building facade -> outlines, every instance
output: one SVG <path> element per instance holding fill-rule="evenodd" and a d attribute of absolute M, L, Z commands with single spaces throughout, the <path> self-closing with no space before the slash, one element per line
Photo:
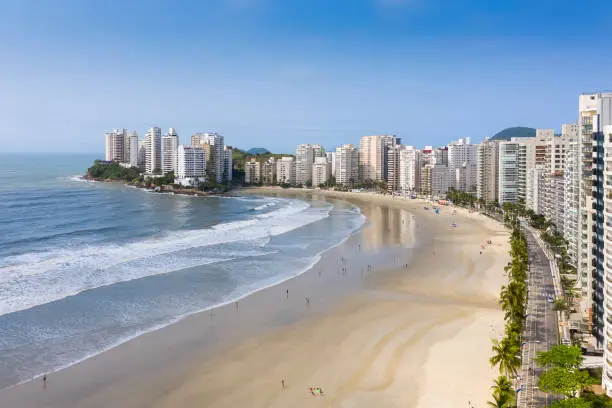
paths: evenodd
<path fill-rule="evenodd" d="M 499 141 L 495 140 L 486 140 L 477 146 L 477 198 L 487 202 L 494 202 L 498 201 L 499 187 L 499 167 L 498 163 L 499 155 Z"/>
<path fill-rule="evenodd" d="M 262 182 L 261 175 L 261 163 L 255 160 L 255 158 L 251 158 L 250 161 L 246 162 L 244 166 L 244 184 L 259 184 Z"/>
<path fill-rule="evenodd" d="M 152 127 L 147 132 L 145 136 L 145 172 L 149 174 L 157 173 L 162 171 L 161 138 L 161 129 L 158 127 Z"/>
<path fill-rule="evenodd" d="M 296 185 L 307 185 L 312 183 L 312 168 L 316 157 L 326 156 L 323 149 L 320 145 L 302 144 L 297 146 L 295 159 L 296 173 Z"/>
<path fill-rule="evenodd" d="M 174 128 L 170 128 L 168 133 L 162 137 L 162 162 L 163 160 L 162 171 L 164 175 L 170 172 L 174 172 L 176 175 L 177 169 L 177 158 L 179 139 L 177 134 Z"/>
<path fill-rule="evenodd" d="M 373 182 L 387 181 L 388 159 L 389 150 L 401 143 L 395 135 L 376 135 L 374 136 L 365 136 L 361 138 L 359 149 L 359 179 L 362 181 L 375 181 Z"/>
<path fill-rule="evenodd" d="M 272 185 L 277 183 L 277 165 L 275 157 L 270 157 L 267 161 L 263 163 L 262 168 L 262 183 L 268 185 Z"/>
<path fill-rule="evenodd" d="M 470 143 L 470 138 L 464 138 L 452 143 L 448 145 L 448 167 L 450 175 L 450 186 L 460 191 L 472 192 L 476 192 L 477 188 L 477 146 Z"/>
<path fill-rule="evenodd" d="M 224 180 L 225 160 L 225 152 L 224 137 L 216 133 L 206 133 L 199 135 L 203 147 L 207 154 L 207 161 L 208 179 L 221 184 Z M 192 137 L 192 143 L 197 140 L 197 134 Z M 194 136 L 196 137 L 194 141 Z"/>
<path fill-rule="evenodd" d="M 564 173 L 565 184 L 564 189 L 565 220 L 563 228 L 563 235 L 568 243 L 567 248 L 567 253 L 571 264 L 575 267 L 577 267 L 578 252 L 580 244 L 579 229 L 578 231 L 580 174 L 579 169 L 579 162 L 581 154 L 581 150 L 579 136 L 579 130 L 577 124 L 564 124 L 562 127 L 562 133 L 567 140 L 566 163 Z M 582 285 L 582 291 L 586 296 L 586 291 L 587 279 L 579 277 Z"/>
<path fill-rule="evenodd" d="M 328 183 L 331 177 L 331 166 L 328 160 L 326 155 L 321 157 L 316 157 L 314 163 L 312 167 L 312 187 L 318 187 L 324 185 Z"/>
<path fill-rule="evenodd" d="M 353 144 L 346 144 L 336 148 L 335 161 L 336 159 L 336 184 L 343 185 L 349 185 L 358 181 L 359 179 L 359 153 Z"/>
<path fill-rule="evenodd" d="M 105 133 L 105 161 L 117 161 L 121 163 L 130 163 L 130 158 L 129 153 L 126 160 L 125 150 L 125 146 L 127 138 L 125 129 L 120 130 L 116 129 L 109 133 Z"/>
<path fill-rule="evenodd" d="M 205 171 L 206 167 L 205 151 L 200 147 L 195 147 L 180 145 L 177 149 L 177 170 L 175 174 L 175 182 L 185 186 L 197 186 L 199 182 L 204 182 L 206 179 L 206 175 Z"/>
<path fill-rule="evenodd" d="M 421 151 L 413 146 L 405 146 L 399 153 L 399 173 L 398 190 L 405 194 L 415 193 L 420 190 L 421 156 Z"/>
<path fill-rule="evenodd" d="M 281 159 L 277 161 L 277 181 L 279 184 L 283 184 L 296 185 L 296 177 L 295 162 L 294 158 L 289 156 L 279 158 Z"/>
<path fill-rule="evenodd" d="M 498 163 L 499 183 L 498 200 L 500 204 L 509 203 L 517 203 L 519 199 L 519 157 L 520 143 L 511 141 L 509 142 L 501 142 L 499 145 L 499 156 Z"/>

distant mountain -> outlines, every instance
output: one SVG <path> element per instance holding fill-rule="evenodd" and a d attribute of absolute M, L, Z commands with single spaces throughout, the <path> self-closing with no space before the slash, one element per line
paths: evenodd
<path fill-rule="evenodd" d="M 264 154 L 268 154 L 271 152 L 264 148 L 250 148 L 246 153 L 250 155 Z"/>
<path fill-rule="evenodd" d="M 514 137 L 536 137 L 536 129 L 528 127 L 511 127 L 503 130 L 494 135 L 490 140 L 509 140 Z"/>

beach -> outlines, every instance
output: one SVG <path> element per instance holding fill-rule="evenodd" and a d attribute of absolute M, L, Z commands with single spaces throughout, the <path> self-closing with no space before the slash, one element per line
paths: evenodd
<path fill-rule="evenodd" d="M 422 202 L 361 193 L 340 193 L 286 189 L 254 189 L 245 193 L 348 201 L 359 206 L 368 223 L 343 243 L 325 253 L 310 271 L 283 283 L 255 293 L 237 302 L 212 311 L 193 315 L 171 325 L 139 337 L 88 360 L 49 375 L 46 390 L 39 379 L 0 391 L 0 406 L 7 407 L 269 407 L 466 407 L 470 401 L 476 407 L 485 406 L 496 370 L 490 368 L 491 339 L 503 335 L 503 314 L 496 302 L 501 287 L 505 282 L 504 267 L 508 261 L 508 234 L 502 225 L 481 215 L 443 206 L 437 215 Z M 313 396 L 307 389 L 314 386 L 323 389 L 323 396 Z"/>

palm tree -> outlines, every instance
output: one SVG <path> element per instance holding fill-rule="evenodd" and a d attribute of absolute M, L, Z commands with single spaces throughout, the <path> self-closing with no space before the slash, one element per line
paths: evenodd
<path fill-rule="evenodd" d="M 490 387 L 493 391 L 492 394 L 494 398 L 504 399 L 509 403 L 513 403 L 515 392 L 512 385 L 511 381 L 505 376 L 500 376 L 494 381 L 494 385 Z"/>
<path fill-rule="evenodd" d="M 508 400 L 504 397 L 493 395 L 493 401 L 489 401 L 487 402 L 487 406 L 494 408 L 510 408 L 512 403 L 512 402 Z"/>
<path fill-rule="evenodd" d="M 499 365 L 500 373 L 502 373 L 512 377 L 516 374 L 517 369 L 522 365 L 518 354 L 521 348 L 516 343 L 507 338 L 505 338 L 500 342 L 494 338 L 492 347 L 493 355 L 490 359 L 491 366 Z"/>

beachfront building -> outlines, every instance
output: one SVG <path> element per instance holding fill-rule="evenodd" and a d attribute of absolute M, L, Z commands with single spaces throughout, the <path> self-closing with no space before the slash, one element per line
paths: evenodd
<path fill-rule="evenodd" d="M 126 129 L 118 130 L 120 129 L 115 129 L 109 133 L 105 133 L 105 161 L 116 161 L 122 163 L 129 162 L 129 154 L 127 160 L 125 160 L 125 151 Z"/>
<path fill-rule="evenodd" d="M 336 177 L 336 157 L 335 159 L 336 154 L 334 150 L 333 152 L 326 152 L 326 156 L 328 161 L 330 164 L 331 173 L 331 177 L 334 178 Z"/>
<path fill-rule="evenodd" d="M 519 198 L 519 181 L 518 177 L 519 169 L 519 157 L 520 143 L 511 141 L 509 142 L 500 142 L 499 147 L 498 171 L 499 175 L 499 183 L 498 200 L 500 205 L 507 202 L 510 203 L 517 203 Z"/>
<path fill-rule="evenodd" d="M 130 167 L 139 167 L 139 161 L 138 159 L 139 155 L 139 142 L 138 135 L 136 131 L 132 131 L 128 136 L 128 141 L 129 149 L 128 153 L 125 157 L 129 156 L 129 161 Z"/>
<path fill-rule="evenodd" d="M 499 141 L 495 140 L 486 140 L 477 146 L 477 197 L 485 202 L 494 202 L 498 201 L 499 185 L 499 168 L 498 164 L 499 154 Z"/>
<path fill-rule="evenodd" d="M 536 165 L 534 168 L 527 169 L 526 184 L 527 186 L 525 200 L 525 206 L 533 211 L 537 214 L 544 214 L 545 183 L 545 170 L 543 165 Z"/>
<path fill-rule="evenodd" d="M 158 127 L 152 127 L 147 132 L 145 136 L 145 172 L 148 174 L 160 173 L 162 170 L 162 164 L 161 160 L 162 156 L 161 151 L 161 129 Z"/>
<path fill-rule="evenodd" d="M 336 164 L 336 184 L 343 185 L 349 185 L 358 181 L 359 175 L 359 153 L 353 144 L 346 144 L 336 148 L 335 156 Z"/>
<path fill-rule="evenodd" d="M 139 140 L 138 143 L 138 167 L 140 171 L 145 171 L 146 165 L 146 145 L 145 140 Z"/>
<path fill-rule="evenodd" d="M 255 158 L 251 158 L 250 161 L 246 162 L 244 166 L 244 184 L 258 184 L 262 182 L 261 177 L 261 163 L 256 160 Z"/>
<path fill-rule="evenodd" d="M 233 148 L 230 146 L 224 146 L 224 174 L 223 178 L 225 182 L 231 183 L 233 176 Z"/>
<path fill-rule="evenodd" d="M 267 161 L 262 164 L 262 174 L 261 176 L 263 184 L 270 185 L 276 184 L 277 174 L 277 163 L 275 157 L 270 157 Z"/>
<path fill-rule="evenodd" d="M 196 133 L 192 135 L 190 140 L 191 142 L 191 146 L 194 147 L 202 147 L 203 135 L 203 133 Z"/>
<path fill-rule="evenodd" d="M 420 170 L 420 191 L 422 195 L 437 197 L 442 197 L 447 193 L 450 187 L 450 179 L 447 165 L 437 164 L 425 164 Z"/>
<path fill-rule="evenodd" d="M 362 181 L 387 181 L 388 173 L 388 151 L 400 143 L 400 139 L 393 135 L 376 135 L 374 136 L 363 136 L 360 141 L 359 154 L 359 179 Z"/>
<path fill-rule="evenodd" d="M 389 148 L 387 154 L 387 192 L 392 193 L 399 190 L 400 168 L 400 152 L 406 147 L 402 145 L 396 145 Z"/>
<path fill-rule="evenodd" d="M 174 128 L 170 128 L 168 133 L 162 137 L 162 162 L 163 160 L 162 171 L 164 175 L 170 172 L 174 172 L 176 175 L 177 167 L 177 157 L 178 145 L 179 141 L 178 136 Z"/>
<path fill-rule="evenodd" d="M 569 145 L 569 137 L 565 132 L 558 136 L 550 136 L 547 141 L 546 156 L 544 196 L 544 207 L 543 212 L 546 218 L 552 222 L 558 232 L 563 233 L 564 229 L 564 222 L 565 210 L 564 200 L 565 182 L 564 171 L 566 164 L 567 152 Z"/>
<path fill-rule="evenodd" d="M 420 187 L 421 157 L 421 151 L 413 146 L 404 146 L 399 152 L 399 163 L 398 168 L 399 175 L 398 186 L 398 190 L 405 194 L 415 193 L 419 191 Z"/>
<path fill-rule="evenodd" d="M 206 167 L 206 159 L 204 150 L 200 147 L 196 147 L 181 145 L 177 149 L 177 169 L 175 175 L 175 182 L 184 186 L 197 186 L 199 182 L 204 182 L 206 179 L 206 175 L 205 171 Z"/>
<path fill-rule="evenodd" d="M 207 155 L 207 163 L 208 179 L 221 183 L 224 181 L 225 158 L 224 143 L 224 137 L 216 133 L 205 133 L 200 135 L 201 139 L 201 143 Z M 193 136 L 192 141 L 193 143 Z"/>
<path fill-rule="evenodd" d="M 448 144 L 448 167 L 450 175 L 450 187 L 460 191 L 472 192 L 476 192 L 477 186 L 477 146 L 470 143 L 470 138 L 464 138 Z"/>
<path fill-rule="evenodd" d="M 295 163 L 294 158 L 289 156 L 284 156 L 286 157 L 281 157 L 281 159 L 277 161 L 277 180 L 278 184 L 284 184 L 295 185 L 296 179 Z"/>
<path fill-rule="evenodd" d="M 301 144 L 296 147 L 295 165 L 296 179 L 295 183 L 298 185 L 307 185 L 312 183 L 312 170 L 315 158 L 325 156 L 324 149 L 319 145 L 305 144 Z"/>
<path fill-rule="evenodd" d="M 611 154 L 612 150 L 609 137 L 612 132 L 612 93 L 597 93 L 595 94 L 582 94 L 579 98 L 579 127 L 582 156 L 581 164 L 582 168 L 580 195 L 580 206 L 579 229 L 581 233 L 581 243 L 578 261 L 579 275 L 585 274 L 588 281 L 587 300 L 592 300 L 589 305 L 585 305 L 586 313 L 591 315 L 591 330 L 596 344 L 604 350 L 603 388 L 612 396 L 612 331 L 612 312 L 612 297 L 606 294 L 612 292 L 612 223 L 612 203 L 607 194 L 611 192 L 606 183 L 612 181 L 612 173 L 604 167 L 609 163 L 607 155 Z"/>
<path fill-rule="evenodd" d="M 565 221 L 563 227 L 563 235 L 568 243 L 567 248 L 567 253 L 571 264 L 575 267 L 577 266 L 578 250 L 580 243 L 578 226 L 579 208 L 579 196 L 580 180 L 579 164 L 581 153 L 580 149 L 579 130 L 577 124 L 564 124 L 562 127 L 562 134 L 567 140 L 566 162 L 564 172 L 565 183 L 564 188 Z M 586 292 L 587 279 L 580 279 L 582 284 L 583 292 Z"/>
<path fill-rule="evenodd" d="M 331 177 L 331 166 L 326 156 L 316 157 L 313 165 L 312 166 L 312 187 L 318 187 L 327 184 Z"/>

